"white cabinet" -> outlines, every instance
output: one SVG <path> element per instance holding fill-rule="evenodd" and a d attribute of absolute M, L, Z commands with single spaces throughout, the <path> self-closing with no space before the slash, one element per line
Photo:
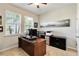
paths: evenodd
<path fill-rule="evenodd" d="M 46 41 L 46 44 L 49 45 L 49 37 L 47 36 L 45 37 Z"/>

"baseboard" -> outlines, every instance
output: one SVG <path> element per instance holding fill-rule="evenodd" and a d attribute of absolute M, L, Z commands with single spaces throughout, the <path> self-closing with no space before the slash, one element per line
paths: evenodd
<path fill-rule="evenodd" d="M 12 46 L 1 50 L 0 51 L 1 52 L 14 48 L 19 46 L 17 45 Z"/>
<path fill-rule="evenodd" d="M 69 47 L 66 49 L 71 49 L 75 51 L 77 51 L 77 49 L 75 48 Z"/>

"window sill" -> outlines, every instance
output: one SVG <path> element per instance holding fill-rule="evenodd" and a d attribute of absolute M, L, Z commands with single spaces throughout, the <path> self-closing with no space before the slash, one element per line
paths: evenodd
<path fill-rule="evenodd" d="M 4 37 L 16 36 L 19 36 L 21 34 L 12 34 L 8 35 L 4 35 Z"/>

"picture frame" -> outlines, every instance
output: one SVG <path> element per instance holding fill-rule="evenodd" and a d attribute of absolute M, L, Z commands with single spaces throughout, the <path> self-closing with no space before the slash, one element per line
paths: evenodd
<path fill-rule="evenodd" d="M 34 28 L 38 28 L 38 23 L 36 22 L 34 22 Z"/>
<path fill-rule="evenodd" d="M 49 22 L 51 23 L 47 23 L 44 25 L 39 26 L 42 28 L 45 27 L 70 27 L 70 19 L 64 19 L 64 20 L 52 22 L 53 23 Z"/>
<path fill-rule="evenodd" d="M 2 16 L 0 16 L 0 25 L 2 25 Z"/>
<path fill-rule="evenodd" d="M 3 26 L 0 26 L 0 32 L 3 32 Z"/>

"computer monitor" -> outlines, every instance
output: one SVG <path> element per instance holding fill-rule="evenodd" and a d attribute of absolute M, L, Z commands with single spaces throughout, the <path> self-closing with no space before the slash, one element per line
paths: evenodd
<path fill-rule="evenodd" d="M 29 29 L 29 36 L 37 36 L 37 29 Z"/>

